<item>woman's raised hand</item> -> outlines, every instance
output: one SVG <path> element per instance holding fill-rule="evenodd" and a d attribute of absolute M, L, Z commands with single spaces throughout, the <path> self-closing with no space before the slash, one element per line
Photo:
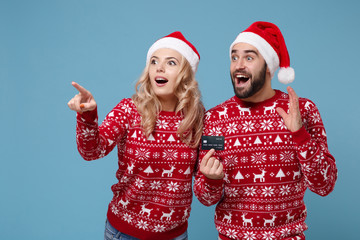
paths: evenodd
<path fill-rule="evenodd" d="M 97 106 L 95 100 L 90 92 L 76 82 L 72 82 L 72 85 L 80 92 L 74 96 L 68 103 L 69 108 L 74 111 L 81 113 L 94 110 Z"/>

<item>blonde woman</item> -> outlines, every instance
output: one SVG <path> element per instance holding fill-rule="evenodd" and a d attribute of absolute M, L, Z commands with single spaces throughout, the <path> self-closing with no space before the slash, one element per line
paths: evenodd
<path fill-rule="evenodd" d="M 69 108 L 77 112 L 77 123 L 76 134 L 78 151 L 85 160 L 92 160 L 104 157 L 117 145 L 118 153 L 118 169 L 116 175 L 118 182 L 112 186 L 113 198 L 108 207 L 105 235 L 105 239 L 149 239 L 164 240 L 171 239 L 182 240 L 187 239 L 187 220 L 190 213 L 192 197 L 192 175 L 197 157 L 197 147 L 201 138 L 204 109 L 195 76 L 200 57 L 195 47 L 179 32 L 175 32 L 156 41 L 150 48 L 147 55 L 146 66 L 142 75 L 136 85 L 136 93 L 130 98 L 123 99 L 106 117 L 102 124 L 98 127 L 97 105 L 91 93 L 77 83 L 71 83 L 80 92 L 68 102 Z"/>

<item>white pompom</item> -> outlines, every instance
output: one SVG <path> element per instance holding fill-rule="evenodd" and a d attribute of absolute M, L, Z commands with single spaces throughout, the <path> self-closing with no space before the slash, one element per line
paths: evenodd
<path fill-rule="evenodd" d="M 292 82 L 295 78 L 295 72 L 293 68 L 289 67 L 285 68 L 280 68 L 279 72 L 278 73 L 278 78 L 279 82 L 283 83 L 284 84 L 288 84 Z"/>

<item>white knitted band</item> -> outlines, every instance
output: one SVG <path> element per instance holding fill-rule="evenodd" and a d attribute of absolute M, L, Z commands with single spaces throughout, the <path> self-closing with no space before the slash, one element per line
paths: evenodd
<path fill-rule="evenodd" d="M 194 73 L 196 73 L 199 61 L 199 57 L 198 56 L 193 50 L 190 46 L 183 41 L 176 38 L 169 37 L 165 37 L 160 39 L 153 44 L 148 51 L 147 56 L 146 62 L 148 63 L 153 53 L 157 50 L 163 48 L 167 48 L 172 49 L 177 51 L 185 57 L 190 64 Z"/>
<path fill-rule="evenodd" d="M 241 42 L 246 43 L 252 45 L 257 48 L 259 52 L 263 57 L 266 62 L 272 76 L 273 76 L 276 70 L 279 66 L 279 58 L 276 52 L 268 42 L 257 34 L 250 32 L 241 32 L 237 37 L 230 47 L 230 58 L 231 56 L 231 52 L 234 45 Z"/>

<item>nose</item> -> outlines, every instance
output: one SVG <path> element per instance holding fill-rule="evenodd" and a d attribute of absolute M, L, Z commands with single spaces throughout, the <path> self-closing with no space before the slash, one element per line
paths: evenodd
<path fill-rule="evenodd" d="M 245 67 L 244 60 L 243 58 L 239 58 L 235 63 L 235 67 L 237 70 L 242 69 L 246 68 Z"/>
<path fill-rule="evenodd" d="M 165 72 L 164 62 L 163 64 L 163 62 L 159 62 L 157 65 L 157 69 L 156 67 L 157 72 Z"/>

